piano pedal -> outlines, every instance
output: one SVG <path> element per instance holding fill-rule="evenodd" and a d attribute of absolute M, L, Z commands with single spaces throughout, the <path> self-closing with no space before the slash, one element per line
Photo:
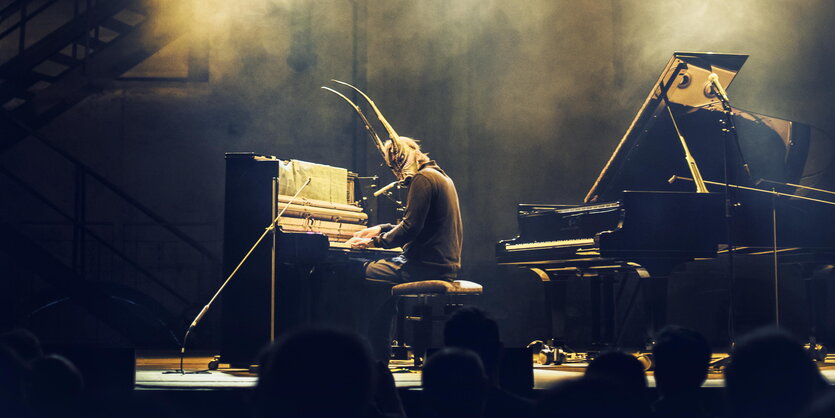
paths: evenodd
<path fill-rule="evenodd" d="M 816 338 L 810 338 L 810 341 L 804 345 L 804 348 L 808 353 L 814 362 L 825 362 L 826 357 L 828 351 L 826 347 L 816 342 Z"/>
<path fill-rule="evenodd" d="M 560 347 L 555 347 L 553 340 L 549 340 L 547 343 L 540 340 L 535 340 L 527 345 L 527 348 L 532 349 L 533 362 L 534 364 L 547 365 L 560 365 L 566 362 L 567 353 Z"/>
<path fill-rule="evenodd" d="M 391 347 L 391 360 L 408 360 L 412 359 L 412 347 L 401 343 L 393 339 Z"/>

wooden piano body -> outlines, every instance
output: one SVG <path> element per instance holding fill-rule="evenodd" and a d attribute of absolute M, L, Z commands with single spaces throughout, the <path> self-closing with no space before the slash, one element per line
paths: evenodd
<path fill-rule="evenodd" d="M 299 326 L 316 322 L 327 322 L 333 326 L 358 329 L 361 318 L 345 318 L 354 314 L 352 309 L 334 306 L 342 302 L 331 294 L 343 292 L 344 300 L 362 298 L 361 292 L 351 287 L 357 287 L 363 262 L 398 255 L 400 250 L 371 249 L 355 251 L 343 243 L 356 231 L 365 228 L 368 215 L 355 204 L 353 178 L 345 169 L 347 178 L 334 182 L 333 188 L 342 189 L 330 191 L 331 198 L 323 198 L 322 187 L 313 197 L 303 192 L 293 203 L 288 202 L 305 179 L 282 180 L 281 175 L 288 175 L 290 162 L 268 156 L 251 153 L 226 153 L 226 169 L 223 260 L 223 277 L 228 277 L 277 214 L 290 203 L 279 223 L 279 229 L 274 238 L 269 235 L 253 252 L 221 295 L 221 362 L 247 367 L 255 362 L 258 352 L 274 338 Z M 314 178 L 310 183 L 322 185 L 323 180 Z M 328 195 L 329 184 L 323 194 Z"/>

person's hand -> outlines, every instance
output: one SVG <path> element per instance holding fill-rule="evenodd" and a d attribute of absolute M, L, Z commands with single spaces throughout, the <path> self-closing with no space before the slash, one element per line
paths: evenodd
<path fill-rule="evenodd" d="M 353 237 L 345 242 L 352 247 L 350 248 L 359 249 L 365 249 L 373 246 L 373 242 L 372 238 L 358 237 Z"/>
<path fill-rule="evenodd" d="M 368 228 L 355 232 L 353 236 L 356 238 L 372 238 L 381 234 L 381 229 L 380 225 Z"/>

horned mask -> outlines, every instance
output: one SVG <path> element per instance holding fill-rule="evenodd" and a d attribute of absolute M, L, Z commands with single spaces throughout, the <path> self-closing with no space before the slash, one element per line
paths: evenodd
<path fill-rule="evenodd" d="M 372 100 L 363 92 L 355 86 L 338 80 L 331 81 L 351 88 L 364 98 L 374 111 L 378 119 L 388 133 L 389 141 L 384 144 L 363 112 L 353 101 L 341 93 L 331 88 L 323 86 L 322 88 L 339 96 L 351 105 L 363 121 L 366 128 L 381 156 L 396 178 L 401 181 L 406 181 L 417 173 L 417 148 L 407 142 L 402 139 L 388 122 Z"/>

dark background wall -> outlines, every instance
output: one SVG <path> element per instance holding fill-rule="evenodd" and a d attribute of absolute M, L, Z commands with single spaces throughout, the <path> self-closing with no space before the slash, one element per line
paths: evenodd
<path fill-rule="evenodd" d="M 421 139 L 425 148 L 457 182 L 465 223 L 464 277 L 487 286 L 486 306 L 505 324 L 506 339 L 516 346 L 545 334 L 540 283 L 532 277 L 506 274 L 494 268 L 494 242 L 514 236 L 516 203 L 580 203 L 673 51 L 709 51 L 751 54 L 729 91 L 735 106 L 814 125 L 830 132 L 835 131 L 830 113 L 835 87 L 830 68 L 835 59 L 830 29 L 835 21 L 835 4 L 822 0 L 796 2 L 776 0 L 704 1 L 629 0 L 525 1 L 242 0 L 196 2 L 193 13 L 176 22 L 190 27 L 189 33 L 125 76 L 133 79 L 103 82 L 100 90 L 42 130 L 43 134 L 219 253 L 222 239 L 224 151 L 251 151 L 345 167 L 364 175 L 379 174 L 389 181 L 368 138 L 359 137 L 354 112 L 336 97 L 318 89 L 332 78 L 357 82 L 373 98 L 399 133 Z M 91 193 L 91 219 L 163 274 L 171 286 L 190 295 L 199 306 L 222 279 L 198 258 L 157 232 L 144 230 L 142 217 Z M 70 206 L 67 182 L 73 174 L 34 143 L 26 140 L 1 156 L 3 165 L 49 189 Z M 6 210 L 38 228 L 43 238 L 66 243 L 59 227 L 49 223 L 48 215 L 21 199 Z M 181 76 L 200 64 L 209 72 L 207 81 L 160 81 L 152 78 Z M 165 293 L 137 278 L 133 282 L 172 306 Z"/>

